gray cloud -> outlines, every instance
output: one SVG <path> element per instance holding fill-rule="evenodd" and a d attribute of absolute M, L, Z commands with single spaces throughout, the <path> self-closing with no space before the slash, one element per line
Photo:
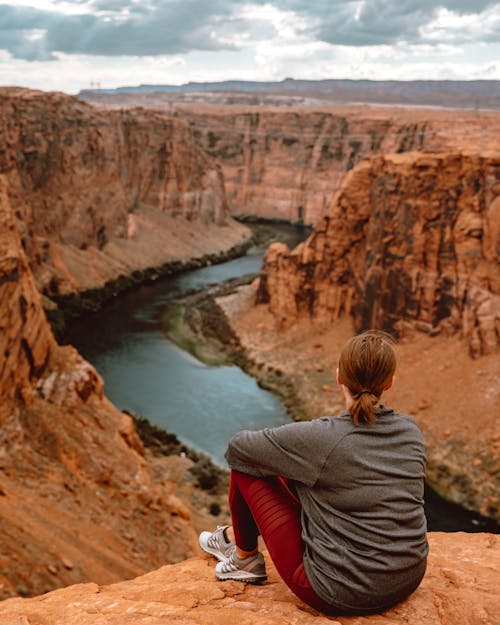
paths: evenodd
<path fill-rule="evenodd" d="M 151 0 L 138 3 L 128 0 L 73 0 L 74 4 L 81 7 L 82 13 L 69 15 L 57 10 L 40 10 L 24 6 L 0 5 L 0 49 L 7 49 L 14 57 L 30 60 L 55 58 L 54 52 L 110 56 L 125 55 L 148 56 L 184 53 L 193 50 L 206 50 L 237 49 L 238 35 L 245 34 L 253 41 L 273 37 L 275 33 L 273 26 L 263 19 L 250 21 L 238 15 L 238 9 L 245 4 L 244 0 Z M 272 4 L 280 9 L 292 11 L 304 18 L 303 34 L 333 44 L 356 46 L 391 44 L 401 41 L 412 43 L 424 42 L 420 29 L 431 22 L 439 8 L 446 8 L 462 14 L 476 14 L 497 3 L 493 0 L 437 0 L 367 0 L 363 3 L 352 0 L 316 0 L 310 3 L 299 0 L 252 0 L 253 4 Z M 486 27 L 484 41 L 494 41 L 498 34 Z M 456 43 L 467 40 L 467 33 L 456 33 Z"/>
<path fill-rule="evenodd" d="M 224 0 L 173 0 L 167 3 L 162 2 L 140 5 L 124 0 L 116 0 L 111 2 L 98 1 L 90 5 L 94 12 L 69 15 L 53 11 L 43 11 L 27 7 L 0 6 L 0 49 L 7 49 L 13 56 L 29 60 L 50 58 L 56 52 L 112 56 L 119 55 L 153 55 L 181 53 L 196 50 L 235 49 L 234 45 L 226 38 L 239 32 L 249 32 L 257 40 L 261 37 L 272 37 L 274 33 L 268 22 L 243 20 L 233 14 L 234 3 Z M 34 29 L 43 32 L 41 38 L 31 38 Z"/>
<path fill-rule="evenodd" d="M 298 0 L 282 0 L 281 5 L 292 7 L 300 14 L 314 17 L 317 21 L 310 29 L 310 34 L 318 39 L 332 44 L 352 46 L 361 46 L 386 44 L 391 45 L 401 41 L 412 43 L 426 43 L 419 30 L 433 21 L 439 9 L 444 8 L 462 15 L 478 14 L 488 8 L 496 5 L 500 8 L 497 0 L 478 0 L 472 4 L 469 0 L 387 0 L 367 0 L 362 5 L 357 1 L 345 2 L 333 10 L 330 2 L 322 1 L 306 6 Z M 465 32 L 463 37 L 457 32 L 456 43 L 463 43 L 467 38 Z M 492 39 L 485 28 L 485 40 Z"/>
<path fill-rule="evenodd" d="M 28 7 L 15 7 L 7 5 L 0 5 L 0 49 L 6 49 L 15 57 L 27 60 L 47 60 L 55 58 L 47 48 L 45 38 L 47 29 L 50 25 L 47 12 Z M 36 31 L 40 31 L 40 38 L 33 38 Z"/>

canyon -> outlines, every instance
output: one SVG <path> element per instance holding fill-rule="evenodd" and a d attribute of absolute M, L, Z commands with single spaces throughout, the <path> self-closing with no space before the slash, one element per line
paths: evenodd
<path fill-rule="evenodd" d="M 23 245 L 39 290 L 51 299 L 101 288 L 112 282 L 119 288 L 119 279 L 143 271 L 172 262 L 180 263 L 196 257 L 226 252 L 243 244 L 250 238 L 248 230 L 230 218 L 220 167 L 194 144 L 187 124 L 152 111 L 131 111 L 101 112 L 75 98 L 59 93 L 46 93 L 17 88 L 2 88 L 0 92 L 0 170 L 9 182 L 9 196 Z"/>
<path fill-rule="evenodd" d="M 62 586 L 91 579 L 99 583 L 108 583 L 135 576 L 157 566 L 181 560 L 197 552 L 196 516 L 201 514 L 189 505 L 190 492 L 200 500 L 199 508 L 208 506 L 193 484 L 186 484 L 187 494 L 179 498 L 179 483 L 192 464 L 188 459 L 157 457 L 144 448 L 130 417 L 116 409 L 104 396 L 102 380 L 91 366 L 81 358 L 73 347 L 57 345 L 42 308 L 42 297 L 37 288 L 19 237 L 4 178 L 0 177 L 0 340 L 3 357 L 0 369 L 0 429 L 1 435 L 0 476 L 0 597 L 37 594 Z"/>
<path fill-rule="evenodd" d="M 43 598 L 0 605 L 3 622 L 52 623 L 63 602 L 80 624 L 101 622 L 101 593 L 118 602 L 117 613 L 103 616 L 121 622 L 136 611 L 151 619 L 190 609 L 186 622 L 226 622 L 228 603 L 246 620 L 266 617 L 297 619 L 305 613 L 289 595 L 285 607 L 280 597 L 287 592 L 274 575 L 271 586 L 246 590 L 231 583 L 228 595 L 210 578 L 206 560 L 190 560 L 119 586 L 103 587 L 197 554 L 196 531 L 219 520 L 208 513 L 213 496 L 202 492 L 188 472 L 193 462 L 183 455 L 159 456 L 143 445 L 130 417 L 116 409 L 105 397 L 103 381 L 71 346 L 59 347 L 44 314 L 95 306 L 135 283 L 243 252 L 251 233 L 230 214 L 317 223 L 313 236 L 292 252 L 278 244 L 270 248 L 259 282 L 220 302 L 255 366 L 290 382 L 302 400 L 300 418 L 311 418 L 338 405 L 331 392 L 331 360 L 341 338 L 368 324 L 387 325 L 399 334 L 403 358 L 401 403 L 421 424 L 429 449 L 431 483 L 452 500 L 498 519 L 498 464 L 500 438 L 494 418 L 499 403 L 498 312 L 499 161 L 494 151 L 499 116 L 469 113 L 388 111 L 351 107 L 343 111 L 203 111 L 199 105 L 170 116 L 166 110 L 102 110 L 68 96 L 13 88 L 0 90 L 0 350 L 3 356 L 0 372 L 0 598 L 43 593 L 58 587 L 92 581 Z M 492 609 L 486 592 L 479 597 L 474 574 L 486 580 L 494 537 L 435 537 L 436 562 L 423 590 L 429 602 L 409 608 L 413 619 L 429 613 L 436 623 L 451 623 L 460 593 L 474 601 L 463 612 L 471 623 L 479 611 L 487 619 Z M 143 606 L 143 584 L 160 589 L 164 583 L 173 584 L 158 606 Z M 122 604 L 115 593 L 137 593 L 138 605 Z M 477 146 L 475 153 L 464 153 L 464 145 Z M 465 572 L 454 573 L 462 557 Z M 452 586 L 457 594 L 443 599 Z M 427 365 L 439 362 L 437 373 Z"/>
<path fill-rule="evenodd" d="M 236 216 L 282 220 L 313 225 L 326 213 L 346 176 L 362 158 L 372 155 L 413 151 L 442 151 L 467 148 L 479 151 L 498 148 L 500 125 L 498 113 L 483 111 L 389 108 L 361 105 L 344 105 L 328 106 L 320 101 L 301 106 L 294 102 L 280 106 L 275 102 L 263 107 L 246 105 L 244 100 L 232 106 L 220 104 L 221 94 L 199 94 L 199 102 L 186 102 L 172 94 L 155 93 L 135 94 L 129 93 L 107 94 L 85 92 L 81 96 L 99 109 L 127 110 L 135 106 L 160 111 L 187 121 L 199 146 L 208 154 L 214 157 L 222 168 L 231 213 Z"/>
<path fill-rule="evenodd" d="M 386 330 L 398 337 L 401 366 L 394 389 L 388 393 L 387 402 L 414 416 L 424 432 L 428 456 L 427 477 L 431 486 L 446 498 L 500 521 L 499 479 L 500 435 L 498 412 L 500 404 L 500 273 L 499 269 L 500 229 L 500 162 L 498 155 L 457 152 L 418 152 L 370 157 L 364 160 L 349 174 L 326 215 L 319 220 L 312 235 L 290 252 L 281 242 L 269 246 L 258 281 L 219 301 L 246 353 L 247 369 L 265 385 L 280 390 L 296 420 L 337 413 L 342 407 L 334 375 L 336 355 L 352 333 L 372 327 Z"/>
<path fill-rule="evenodd" d="M 283 220 L 314 225 L 329 209 L 347 174 L 365 157 L 378 154 L 452 149 L 459 146 L 474 145 L 486 147 L 494 141 L 489 132 L 498 132 L 498 115 L 486 113 L 480 117 L 468 112 L 457 113 L 436 111 L 428 112 L 356 107 L 325 110 L 305 110 L 285 111 L 276 109 L 259 112 L 245 111 L 212 111 L 202 107 L 198 110 L 185 105 L 179 112 L 179 116 L 188 120 L 198 144 L 222 165 L 232 214 L 242 217 L 257 217 Z"/>

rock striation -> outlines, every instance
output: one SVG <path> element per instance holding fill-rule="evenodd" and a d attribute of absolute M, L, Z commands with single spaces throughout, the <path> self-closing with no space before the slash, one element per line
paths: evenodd
<path fill-rule="evenodd" d="M 328 210 L 347 174 L 365 157 L 380 154 L 427 150 L 448 151 L 459 148 L 475 146 L 480 151 L 498 143 L 499 117 L 497 113 L 477 115 L 466 111 L 461 112 L 372 108 L 359 106 L 313 110 L 306 108 L 287 110 L 269 107 L 258 111 L 235 106 L 227 107 L 185 105 L 178 107 L 178 116 L 189 121 L 195 138 L 206 153 L 217 159 L 223 170 L 232 215 L 277 219 L 314 225 Z M 121 96 L 108 96 L 110 104 Z"/>
<path fill-rule="evenodd" d="M 134 580 L 103 587 L 94 583 L 76 585 L 31 599 L 10 599 L 0 604 L 0 619 L 3 625 L 29 624 L 34 625 L 84 625 L 117 624 L 158 625 L 167 622 L 189 625 L 206 623 L 212 625 L 328 625 L 401 625 L 409 623 L 424 623 L 428 625 L 478 625 L 494 625 L 498 620 L 500 549 L 497 537 L 489 534 L 458 534 L 429 534 L 431 549 L 427 573 L 419 589 L 403 603 L 382 614 L 362 617 L 325 616 L 306 606 L 291 593 L 280 579 L 266 555 L 269 580 L 260 586 L 245 585 L 235 581 L 217 582 L 213 576 L 214 560 L 208 557 L 191 559 L 181 563 L 164 567 Z"/>
<path fill-rule="evenodd" d="M 150 464 L 129 416 L 118 411 L 103 395 L 103 382 L 93 368 L 71 347 L 58 347 L 42 309 L 42 298 L 37 289 L 16 227 L 14 213 L 9 202 L 7 181 L 0 176 L 0 414 L 0 598 L 45 592 L 54 588 L 91 579 L 98 583 L 108 583 L 132 577 L 168 562 L 175 562 L 195 553 L 196 538 L 191 511 L 176 495 L 177 487 L 160 461 Z"/>
<path fill-rule="evenodd" d="M 495 111 L 483 111 L 385 107 L 368 105 L 331 103 L 310 98 L 302 99 L 276 94 L 270 95 L 228 92 L 186 94 L 134 92 L 107 93 L 87 91 L 79 95 L 86 101 L 108 109 L 129 108 L 135 106 L 148 107 L 188 121 L 199 146 L 219 163 L 223 171 L 231 214 L 243 217 L 284 220 L 314 225 L 330 206 L 345 177 L 362 158 L 373 155 L 421 150 L 448 151 L 474 147 L 478 151 L 499 147 L 500 116 Z"/>
<path fill-rule="evenodd" d="M 197 147 L 185 122 L 171 118 L 162 113 L 141 109 L 118 111 L 100 111 L 72 97 L 59 93 L 46 93 L 17 88 L 0 88 L 0 172 L 6 176 L 10 186 L 9 194 L 22 242 L 39 290 L 50 297 L 99 288 L 118 278 L 174 261 L 181 261 L 227 251 L 248 239 L 248 231 L 229 217 L 221 170 L 213 160 Z"/>
<path fill-rule="evenodd" d="M 0 368 L 0 421 L 4 422 L 7 418 L 9 403 L 16 398 L 24 398 L 27 402 L 32 392 L 32 384 L 40 379 L 46 370 L 52 354 L 56 346 L 42 309 L 41 298 L 29 269 L 26 257 L 22 250 L 17 232 L 15 220 L 7 197 L 7 185 L 4 178 L 0 176 L 0 304 L 0 350 L 2 357 Z"/>
<path fill-rule="evenodd" d="M 283 325 L 291 324 L 301 316 L 309 315 L 319 322 L 331 323 L 346 315 L 353 316 L 357 329 L 379 327 L 403 335 L 413 328 L 432 334 L 461 334 L 466 340 L 473 356 L 495 352 L 500 344 L 500 159 L 496 156 L 460 153 L 417 153 L 374 156 L 363 161 L 351 172 L 326 215 L 320 220 L 309 239 L 290 252 L 281 244 L 273 244 L 267 252 L 256 301 L 269 304 L 270 309 Z"/>

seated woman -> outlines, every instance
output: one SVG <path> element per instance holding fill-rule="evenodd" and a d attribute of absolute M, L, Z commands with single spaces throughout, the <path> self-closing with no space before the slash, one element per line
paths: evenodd
<path fill-rule="evenodd" d="M 425 450 L 422 434 L 412 418 L 379 404 L 381 394 L 393 384 L 396 360 L 392 339 L 383 332 L 369 331 L 350 339 L 341 351 L 336 377 L 343 390 L 347 409 L 340 414 L 258 431 L 241 431 L 231 439 L 226 455 L 231 471 L 229 500 L 233 526 L 220 527 L 214 532 L 201 532 L 200 547 L 220 560 L 215 569 L 216 578 L 256 582 L 266 579 L 264 558 L 258 550 L 257 538 L 261 535 L 278 572 L 292 591 L 307 604 L 324 613 L 361 615 L 383 611 L 403 600 L 417 588 L 425 573 L 428 548 L 423 501 Z"/>

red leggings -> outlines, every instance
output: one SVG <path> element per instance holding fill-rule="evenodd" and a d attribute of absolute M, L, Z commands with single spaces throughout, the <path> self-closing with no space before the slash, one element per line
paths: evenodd
<path fill-rule="evenodd" d="M 305 572 L 303 562 L 304 546 L 301 536 L 301 509 L 300 502 L 287 485 L 286 480 L 277 477 L 265 478 L 257 478 L 232 470 L 231 476 L 229 500 L 236 543 L 243 550 L 250 551 L 256 548 L 258 535 L 262 536 L 276 569 L 286 584 L 296 596 L 312 607 L 322 612 L 331 612 L 333 608 L 317 595 L 311 586 Z"/>

